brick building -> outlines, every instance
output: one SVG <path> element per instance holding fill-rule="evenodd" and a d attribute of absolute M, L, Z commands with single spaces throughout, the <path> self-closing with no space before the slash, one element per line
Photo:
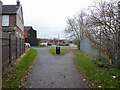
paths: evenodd
<path fill-rule="evenodd" d="M 21 5 L 19 0 L 17 0 L 17 4 L 15 5 L 2 5 L 2 27 L 5 28 L 3 27 L 8 28 L 12 28 L 14 32 L 15 29 L 16 36 L 21 38 L 22 36 L 23 38 L 24 32 L 24 23 L 23 16 L 22 5 Z"/>
<path fill-rule="evenodd" d="M 38 46 L 37 33 L 38 32 L 31 27 L 33 26 L 25 26 L 24 29 L 24 33 L 25 43 L 30 43 L 31 46 Z"/>
<path fill-rule="evenodd" d="M 15 60 L 21 56 L 24 52 L 25 48 L 24 50 L 24 21 L 23 16 L 22 5 L 21 5 L 19 0 L 17 0 L 16 5 L 4 5 L 4 2 L 2 5 L 2 60 L 5 65 L 7 65 L 7 63 L 9 63 Z"/>

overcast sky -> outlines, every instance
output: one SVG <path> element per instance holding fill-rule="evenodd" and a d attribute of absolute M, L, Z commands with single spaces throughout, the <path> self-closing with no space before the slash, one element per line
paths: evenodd
<path fill-rule="evenodd" d="M 64 30 L 66 26 L 66 22 L 67 18 L 71 17 L 77 13 L 82 9 L 86 8 L 94 1 L 92 0 L 20 0 L 21 3 L 23 8 L 24 22 L 25 25 L 28 26 L 32 26 L 36 31 L 37 29 L 37 37 L 42 38 L 53 38 L 58 36 L 59 33 L 60 38 L 65 38 Z M 2 0 L 2 1 L 4 5 L 7 4 L 16 4 L 16 0 Z"/>

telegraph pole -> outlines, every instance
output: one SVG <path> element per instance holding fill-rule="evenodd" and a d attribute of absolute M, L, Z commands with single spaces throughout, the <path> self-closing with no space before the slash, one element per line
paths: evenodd
<path fill-rule="evenodd" d="M 58 34 L 58 47 L 59 45 L 59 41 L 60 43 L 59 39 L 60 39 Z"/>

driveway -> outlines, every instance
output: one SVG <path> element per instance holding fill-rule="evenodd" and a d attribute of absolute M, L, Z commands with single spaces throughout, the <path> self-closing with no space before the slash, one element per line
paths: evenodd
<path fill-rule="evenodd" d="M 38 57 L 34 65 L 33 64 L 33 68 L 30 75 L 28 77 L 26 82 L 25 83 L 25 88 L 89 88 L 89 87 L 86 82 L 83 81 L 84 78 L 83 77 L 78 70 L 75 64 L 74 56 L 73 56 L 72 52 L 70 52 L 64 56 L 52 56 L 52 55 L 48 53 L 48 48 L 40 48 L 36 49 L 38 50 Z"/>

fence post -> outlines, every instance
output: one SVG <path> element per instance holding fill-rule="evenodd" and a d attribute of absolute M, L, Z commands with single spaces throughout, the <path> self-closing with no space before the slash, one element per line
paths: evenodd
<path fill-rule="evenodd" d="M 25 44 L 24 40 L 23 39 L 23 43 L 24 47 L 23 45 L 24 49 L 24 54 L 25 52 L 25 47 L 26 49 Z"/>
<path fill-rule="evenodd" d="M 21 56 L 21 41 L 20 40 L 21 40 L 19 36 L 19 57 Z"/>
<path fill-rule="evenodd" d="M 0 43 L 0 89 L 2 89 L 2 1 L 0 0 L 0 40 L 1 38 Z"/>
<path fill-rule="evenodd" d="M 100 30 L 100 45 L 99 56 L 99 61 L 101 61 L 101 28 Z"/>
<path fill-rule="evenodd" d="M 16 38 L 16 60 L 17 58 L 17 36 Z"/>
<path fill-rule="evenodd" d="M 9 33 L 9 64 L 11 64 L 11 33 Z"/>

